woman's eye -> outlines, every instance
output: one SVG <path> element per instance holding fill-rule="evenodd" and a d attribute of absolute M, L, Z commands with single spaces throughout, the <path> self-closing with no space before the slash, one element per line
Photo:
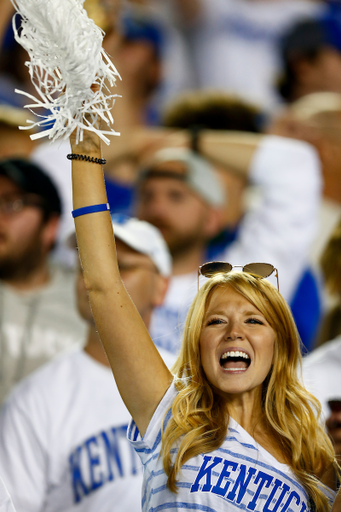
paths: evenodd
<path fill-rule="evenodd" d="M 223 323 L 223 320 L 219 318 L 215 318 L 208 320 L 207 325 L 212 325 L 219 324 Z"/>
<path fill-rule="evenodd" d="M 255 318 L 248 318 L 246 321 L 246 323 L 254 324 L 263 325 L 263 322 L 262 321 Z"/>

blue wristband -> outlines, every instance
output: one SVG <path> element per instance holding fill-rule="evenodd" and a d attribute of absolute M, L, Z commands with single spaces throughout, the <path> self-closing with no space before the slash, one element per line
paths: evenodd
<path fill-rule="evenodd" d="M 88 206 L 76 209 L 72 211 L 72 215 L 74 219 L 75 218 L 79 216 L 91 213 L 100 212 L 110 210 L 110 208 L 109 203 L 102 203 L 104 204 L 100 204 Z"/>

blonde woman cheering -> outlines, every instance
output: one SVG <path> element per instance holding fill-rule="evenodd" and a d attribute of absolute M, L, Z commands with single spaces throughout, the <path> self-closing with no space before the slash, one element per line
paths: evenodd
<path fill-rule="evenodd" d="M 188 314 L 181 352 L 171 374 L 164 364 L 122 283 L 116 262 L 115 245 L 103 178 L 100 142 L 96 135 L 88 131 L 79 145 L 72 141 L 74 215 L 80 256 L 93 313 L 100 336 L 105 348 L 121 395 L 133 418 L 128 435 L 144 466 L 144 483 L 142 491 L 142 510 L 154 512 L 168 510 L 228 511 L 303 512 L 310 510 L 330 511 L 335 494 L 328 488 L 335 486 L 335 475 L 338 471 L 332 446 L 318 419 L 320 405 L 303 387 L 297 377 L 297 367 L 300 363 L 300 348 L 296 329 L 289 309 L 276 287 L 264 278 L 278 271 L 270 264 L 252 264 L 236 269 L 226 262 L 215 262 L 203 265 L 199 272 L 208 278 L 198 293 Z M 254 139 L 237 141 L 245 158 L 250 158 L 258 142 Z"/>

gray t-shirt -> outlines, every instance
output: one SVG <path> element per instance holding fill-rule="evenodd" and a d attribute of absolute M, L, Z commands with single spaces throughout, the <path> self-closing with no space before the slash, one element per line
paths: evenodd
<path fill-rule="evenodd" d="M 20 292 L 0 281 L 0 405 L 16 382 L 17 382 L 54 356 L 74 346 L 82 346 L 85 338 L 86 324 L 81 318 L 77 310 L 75 300 L 75 272 L 59 267 L 51 267 L 51 279 L 48 284 L 32 292 Z"/>

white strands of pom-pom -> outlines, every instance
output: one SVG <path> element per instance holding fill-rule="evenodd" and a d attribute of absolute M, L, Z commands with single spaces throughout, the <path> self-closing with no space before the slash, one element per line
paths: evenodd
<path fill-rule="evenodd" d="M 46 108 L 51 112 L 47 115 L 39 115 L 40 120 L 36 122 L 29 121 L 30 125 L 20 129 L 29 129 L 35 126 L 42 128 L 53 126 L 31 136 L 32 140 L 46 136 L 53 140 L 60 138 L 67 139 L 76 128 L 77 142 L 83 138 L 83 130 L 95 131 L 108 145 L 110 141 L 105 135 L 120 135 L 109 126 L 114 122 L 110 111 L 118 94 L 111 94 L 106 82 L 113 86 L 119 74 L 102 47 L 104 33 L 88 16 L 82 5 L 84 0 L 11 0 L 22 19 L 20 30 L 16 29 L 14 16 L 13 25 L 16 41 L 26 49 L 30 57 L 30 61 L 26 63 L 33 84 L 39 96 L 35 97 L 26 92 L 15 90 L 34 102 L 25 106 L 38 115 L 34 109 Z M 107 130 L 97 129 L 95 124 L 102 119 L 107 126 Z M 91 89 L 91 84 L 97 84 L 96 91 Z"/>

